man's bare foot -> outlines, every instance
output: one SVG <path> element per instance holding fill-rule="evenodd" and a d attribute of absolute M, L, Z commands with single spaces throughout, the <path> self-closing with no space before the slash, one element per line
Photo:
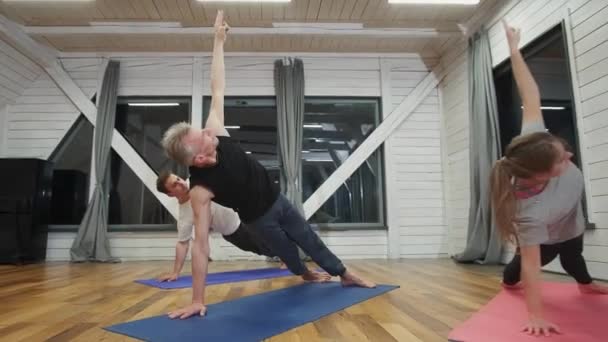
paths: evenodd
<path fill-rule="evenodd" d="M 604 295 L 608 294 L 608 287 L 603 285 L 601 285 L 593 282 L 589 284 L 578 284 L 579 290 L 581 293 L 586 294 L 600 294 Z"/>
<path fill-rule="evenodd" d="M 351 272 L 347 270 L 341 277 L 341 280 L 342 286 L 356 286 L 368 288 L 375 288 L 376 284 L 372 282 L 363 279 L 357 276 Z"/>
<path fill-rule="evenodd" d="M 503 282 L 501 282 L 502 287 L 507 290 L 516 290 L 523 289 L 523 286 L 521 282 L 518 282 L 512 285 L 507 284 Z"/>
<path fill-rule="evenodd" d="M 326 282 L 330 281 L 331 277 L 332 276 L 327 273 L 308 270 L 301 276 L 303 280 L 311 282 L 318 283 Z"/>

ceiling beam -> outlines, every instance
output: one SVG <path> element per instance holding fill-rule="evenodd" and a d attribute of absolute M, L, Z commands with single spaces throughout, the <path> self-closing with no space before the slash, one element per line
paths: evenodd
<path fill-rule="evenodd" d="M 292 51 L 274 52 L 230 52 L 226 51 L 224 57 L 264 57 L 281 58 L 285 57 L 316 58 L 402 58 L 426 60 L 432 60 L 438 57 L 435 55 L 423 55 L 418 53 L 408 52 L 387 52 L 383 53 L 361 52 L 347 52 L 343 53 L 337 52 L 296 52 Z M 153 58 L 170 57 L 212 57 L 212 51 L 192 52 L 150 52 L 108 51 L 106 52 L 60 52 L 58 57 L 67 58 L 138 58 L 149 57 Z"/>
<path fill-rule="evenodd" d="M 52 66 L 56 63 L 58 55 L 58 51 L 41 44 L 32 39 L 29 35 L 24 32 L 24 27 L 21 25 L 10 20 L 1 14 L 0 15 L 0 32 L 3 38 L 7 40 L 8 43 L 17 49 L 30 59 L 44 68 Z"/>
<path fill-rule="evenodd" d="M 439 31 L 434 28 L 363 28 L 359 29 L 347 28 L 307 27 L 233 27 L 229 30 L 231 35 L 315 35 L 338 36 L 383 37 L 412 38 L 443 38 L 463 34 L 458 31 Z M 131 35 L 142 34 L 198 35 L 204 35 L 213 36 L 213 27 L 173 27 L 160 25 L 154 26 L 117 24 L 119 25 L 84 26 L 25 26 L 24 29 L 27 34 L 48 36 L 55 35 L 85 35 L 108 34 L 127 34 Z"/>

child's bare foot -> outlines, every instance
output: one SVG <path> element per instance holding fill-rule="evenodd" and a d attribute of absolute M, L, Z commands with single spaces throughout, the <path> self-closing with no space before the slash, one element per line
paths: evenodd
<path fill-rule="evenodd" d="M 608 294 L 608 287 L 603 285 L 601 285 L 593 282 L 589 284 L 578 284 L 579 290 L 581 293 L 586 294 L 600 294 L 604 295 Z"/>
<path fill-rule="evenodd" d="M 342 286 L 357 286 L 367 288 L 375 288 L 376 284 L 372 282 L 363 279 L 357 276 L 351 272 L 347 270 L 341 277 L 341 280 Z"/>
<path fill-rule="evenodd" d="M 521 282 L 518 282 L 512 285 L 507 284 L 503 282 L 501 282 L 502 287 L 507 290 L 516 290 L 523 289 L 523 286 Z"/>
<path fill-rule="evenodd" d="M 281 269 L 287 269 L 287 267 L 285 263 L 281 261 L 279 267 Z"/>
<path fill-rule="evenodd" d="M 316 283 L 327 282 L 331 279 L 331 275 L 327 273 L 323 272 L 320 272 L 308 270 L 301 276 L 303 280 Z"/>

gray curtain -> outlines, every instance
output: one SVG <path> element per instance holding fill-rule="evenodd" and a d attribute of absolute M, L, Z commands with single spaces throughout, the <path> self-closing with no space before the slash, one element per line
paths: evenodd
<path fill-rule="evenodd" d="M 304 72 L 302 60 L 292 58 L 284 60 L 276 60 L 274 68 L 274 79 L 278 117 L 277 121 L 279 137 L 279 156 L 281 163 L 280 179 L 282 192 L 286 197 L 302 214 L 303 212 L 301 174 L 301 157 L 304 115 Z"/>
<path fill-rule="evenodd" d="M 274 67 L 274 80 L 277 109 L 277 121 L 279 137 L 280 182 L 282 192 L 289 201 L 303 214 L 302 187 L 301 181 L 302 177 L 302 166 L 301 159 L 304 113 L 304 70 L 302 60 L 289 58 L 282 60 L 276 60 Z M 299 248 L 300 257 L 304 260 L 309 260 L 305 253 Z"/>
<path fill-rule="evenodd" d="M 501 263 L 502 246 L 499 234 L 494 224 L 490 200 L 490 176 L 492 165 L 500 156 L 500 140 L 496 99 L 492 68 L 492 64 L 488 31 L 484 27 L 469 40 L 469 78 L 469 90 L 470 124 L 469 128 L 470 140 L 470 207 L 468 221 L 468 236 L 466 248 L 462 253 L 453 257 L 459 262 L 476 262 L 486 264 Z"/>
<path fill-rule="evenodd" d="M 105 72 L 100 94 L 98 94 L 97 103 L 98 112 L 96 120 L 94 146 L 95 170 L 96 175 L 94 192 L 82 221 L 79 227 L 78 232 L 70 251 L 72 262 L 96 261 L 101 262 L 118 262 L 119 260 L 111 256 L 107 233 L 108 223 L 109 179 L 111 143 L 115 121 L 118 82 L 119 78 L 119 61 L 110 61 Z"/>

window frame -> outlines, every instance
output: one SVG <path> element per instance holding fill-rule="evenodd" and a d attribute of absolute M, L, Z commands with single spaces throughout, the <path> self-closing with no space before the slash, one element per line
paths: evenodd
<path fill-rule="evenodd" d="M 379 176 L 377 182 L 379 192 L 379 222 L 337 223 L 311 223 L 313 229 L 325 231 L 370 230 L 387 230 L 386 221 L 386 188 L 385 165 L 386 160 L 383 145 L 378 150 L 380 160 L 378 164 L 378 172 Z M 192 96 L 119 96 L 117 100 L 117 105 L 135 101 L 147 103 L 153 103 L 174 101 L 185 102 L 189 104 L 188 122 L 192 122 Z M 176 224 L 113 224 L 108 226 L 108 232 L 174 232 L 176 229 Z M 374 122 L 377 128 L 381 122 L 381 97 L 359 97 L 329 96 L 305 96 L 305 104 L 314 101 L 331 102 L 336 100 L 341 102 L 358 101 L 375 101 L 377 105 L 374 117 Z M 50 225 L 49 230 L 56 232 L 76 232 L 79 226 L 71 225 L 60 225 Z M 244 95 L 242 96 L 227 96 L 226 99 L 270 99 L 275 100 L 276 96 L 252 96 Z M 201 116 L 204 124 L 209 114 L 205 115 L 205 107 L 212 97 L 204 94 L 202 97 Z M 140 155 L 149 168 L 157 173 L 143 156 Z M 137 153 L 139 153 L 131 144 L 131 143 L 125 136 L 125 139 Z M 278 167 L 282 167 L 277 152 Z M 52 155 L 57 154 L 55 150 Z"/>
<path fill-rule="evenodd" d="M 118 96 L 116 104 L 117 106 L 127 104 L 130 102 L 147 103 L 156 103 L 171 102 L 188 103 L 188 111 L 187 122 L 192 123 L 192 97 L 185 95 L 183 96 Z M 165 224 L 108 224 L 108 232 L 120 232 L 151 231 L 155 232 L 162 231 L 167 231 L 176 232 L 177 228 L 176 223 L 170 224 L 163 223 Z M 158 176 L 158 172 L 150 164 L 139 152 L 128 139 L 118 129 L 114 128 L 125 140 L 147 165 L 149 169 Z M 123 159 L 119 157 L 122 162 L 126 164 Z M 134 173 L 131 169 L 130 171 Z M 140 179 L 142 183 L 144 182 Z"/>
<path fill-rule="evenodd" d="M 367 230 L 388 230 L 386 222 L 386 197 L 385 156 L 383 143 L 374 153 L 378 150 L 380 160 L 378 164 L 378 173 L 380 176 L 377 181 L 377 185 L 380 192 L 378 195 L 379 203 L 378 216 L 379 214 L 379 222 L 334 223 L 311 223 L 312 227 L 318 230 L 325 231 Z M 304 105 L 312 101 L 319 101 L 330 103 L 337 100 L 341 102 L 358 101 L 376 101 L 376 112 L 374 116 L 375 130 L 381 124 L 382 102 L 382 97 L 367 96 L 363 97 L 357 96 L 305 96 Z"/>
<path fill-rule="evenodd" d="M 187 122 L 192 123 L 192 101 L 191 97 L 183 96 L 152 97 L 148 96 L 118 96 L 116 104 L 117 106 L 119 105 L 128 104 L 128 102 L 151 103 L 158 103 L 174 101 L 187 102 L 188 104 L 188 117 Z M 135 146 L 131 142 L 128 138 L 123 135 L 119 130 L 114 127 L 119 134 L 121 134 L 124 139 L 129 145 L 141 158 L 152 171 L 158 176 L 158 172 L 150 164 L 139 152 Z"/>
<path fill-rule="evenodd" d="M 87 123 L 93 126 L 93 133 L 91 137 L 91 145 L 94 145 L 95 126 L 87 119 L 83 113 L 80 113 L 79 115 L 61 139 L 58 144 L 49 156 L 47 160 L 55 163 L 59 157 L 63 154 L 75 137 L 74 133 Z M 80 225 L 66 224 L 48 224 L 47 227 L 49 231 L 56 232 L 76 232 Z M 91 162 L 89 166 L 87 197 L 90 198 L 91 183 L 93 180 L 93 172 L 91 169 L 93 165 L 92 150 L 91 153 Z"/>
<path fill-rule="evenodd" d="M 595 229 L 595 225 L 591 220 L 592 211 L 590 205 L 590 195 L 591 189 L 589 180 L 588 167 L 585 163 L 585 147 L 582 141 L 584 133 L 582 129 L 582 124 L 581 116 L 583 109 L 580 105 L 579 96 L 575 90 L 579 86 L 577 78 L 577 72 L 573 67 L 573 62 L 574 54 L 573 47 L 569 41 L 571 33 L 571 26 L 568 20 L 562 20 L 536 36 L 520 48 L 523 57 L 526 62 L 548 46 L 556 41 L 560 40 L 563 46 L 564 60 L 566 67 L 565 73 L 569 81 L 568 91 L 570 94 L 570 108 L 572 112 L 572 117 L 574 137 L 574 146 L 570 146 L 574 151 L 576 160 L 583 175 L 584 181 L 584 194 L 582 198 L 582 204 L 587 230 Z M 492 68 L 492 81 L 496 83 L 496 79 L 506 73 L 512 73 L 512 65 L 509 57 Z M 557 101 L 554 99 L 541 99 L 541 105 L 551 105 Z M 500 146 L 503 150 L 507 146 Z"/>

